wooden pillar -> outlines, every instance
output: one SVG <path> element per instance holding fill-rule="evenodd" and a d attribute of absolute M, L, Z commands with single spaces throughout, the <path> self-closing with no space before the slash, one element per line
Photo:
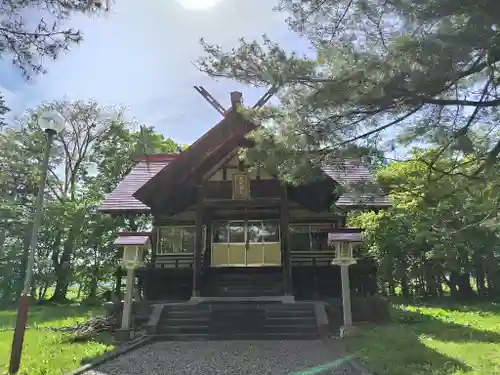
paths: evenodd
<path fill-rule="evenodd" d="M 285 295 L 293 295 L 293 290 L 291 270 L 291 261 L 289 241 L 289 214 L 287 201 L 287 191 L 286 186 L 282 186 L 281 202 L 280 209 L 280 226 L 281 246 L 282 264 L 284 280 L 285 291 Z"/>
<path fill-rule="evenodd" d="M 159 237 L 158 239 L 159 233 L 159 229 L 155 224 L 151 233 L 151 239 L 150 237 L 151 243 L 151 262 L 150 262 L 154 269 L 155 265 L 157 252 L 158 243 Z"/>
<path fill-rule="evenodd" d="M 205 236 L 206 234 L 205 241 L 205 253 L 204 258 L 205 262 L 204 262 L 206 267 L 210 267 L 211 263 L 212 242 L 211 244 L 212 238 L 211 234 L 212 232 L 212 223 L 210 219 L 211 218 L 205 218 L 208 220 L 205 220 L 206 231 Z"/>
<path fill-rule="evenodd" d="M 199 184 L 198 188 L 195 223 L 196 227 L 195 244 L 193 266 L 193 288 L 192 297 L 199 297 L 201 289 L 201 265 L 202 246 L 203 224 L 203 208 L 202 204 L 203 198 L 203 187 Z"/>
<path fill-rule="evenodd" d="M 347 225 L 347 216 L 342 216 L 340 222 L 340 228 L 345 228 Z"/>

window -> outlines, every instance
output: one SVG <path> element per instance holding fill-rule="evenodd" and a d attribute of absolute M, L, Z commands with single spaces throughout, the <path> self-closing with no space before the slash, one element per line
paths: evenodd
<path fill-rule="evenodd" d="M 262 241 L 262 223 L 263 222 L 259 221 L 254 222 L 250 221 L 249 223 L 248 221 L 248 242 L 251 243 L 261 243 Z"/>
<path fill-rule="evenodd" d="M 279 227 L 277 222 L 275 221 L 263 221 L 263 223 L 261 235 L 263 242 L 278 242 L 280 241 L 279 234 Z"/>
<path fill-rule="evenodd" d="M 213 243 L 227 243 L 229 242 L 228 229 L 228 224 L 227 222 L 223 222 L 221 223 L 214 223 L 213 228 L 213 237 L 212 239 Z"/>
<path fill-rule="evenodd" d="M 181 252 L 182 244 L 181 246 L 182 238 L 182 227 L 166 227 L 160 229 L 160 233 L 159 240 L 158 249 L 157 253 L 160 254 L 173 253 L 177 253 Z"/>
<path fill-rule="evenodd" d="M 306 224 L 302 225 L 290 225 L 289 231 L 290 245 L 290 251 L 325 251 L 329 250 L 328 243 L 328 235 L 327 228 L 329 224 Z"/>
<path fill-rule="evenodd" d="M 311 241 L 311 250 L 315 251 L 328 250 L 328 234 L 326 230 L 324 225 L 310 225 Z"/>
<path fill-rule="evenodd" d="M 290 251 L 309 251 L 311 247 L 310 238 L 309 225 L 292 225 L 289 227 L 290 245 Z"/>
<path fill-rule="evenodd" d="M 182 247 L 182 252 L 189 253 L 194 253 L 195 248 L 195 244 L 196 228 L 194 227 L 187 227 L 182 229 L 182 244 L 181 249 Z"/>
<path fill-rule="evenodd" d="M 214 223 L 213 228 L 213 243 L 246 243 L 247 241 L 250 243 L 261 243 L 280 242 L 278 221 L 252 221 L 247 222 L 239 221 Z"/>
<path fill-rule="evenodd" d="M 232 243 L 245 243 L 245 224 L 242 222 L 230 222 L 229 225 L 229 242 Z"/>
<path fill-rule="evenodd" d="M 186 253 L 193 253 L 195 248 L 196 226 L 190 226 L 183 227 L 179 226 L 173 226 L 171 227 L 163 227 L 159 228 L 159 238 L 157 249 L 157 254 Z M 203 252 L 205 247 L 204 242 L 206 228 L 203 228 L 202 243 L 202 250 Z"/>

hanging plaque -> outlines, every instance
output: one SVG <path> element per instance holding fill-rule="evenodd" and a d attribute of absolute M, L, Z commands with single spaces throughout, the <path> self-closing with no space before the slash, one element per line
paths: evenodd
<path fill-rule="evenodd" d="M 233 173 L 233 199 L 249 199 L 249 182 L 247 174 L 243 172 L 235 172 L 237 173 Z"/>

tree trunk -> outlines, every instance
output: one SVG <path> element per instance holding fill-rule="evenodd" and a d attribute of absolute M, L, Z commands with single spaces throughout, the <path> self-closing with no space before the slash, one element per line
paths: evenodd
<path fill-rule="evenodd" d="M 97 278 L 93 275 L 91 280 L 90 283 L 87 298 L 85 299 L 92 301 L 96 299 L 97 295 L 97 290 L 98 282 Z"/>
<path fill-rule="evenodd" d="M 67 301 L 66 297 L 69 284 L 69 262 L 62 262 L 57 269 L 56 274 L 57 279 L 54 294 L 51 299 L 52 302 L 65 302 Z"/>
<path fill-rule="evenodd" d="M 76 215 L 66 241 L 64 242 L 63 253 L 59 261 L 55 258 L 54 267 L 57 278 L 55 292 L 52 301 L 57 302 L 65 302 L 67 292 L 71 278 L 71 257 L 73 250 L 75 241 L 78 237 L 82 228 L 85 217 L 85 209 L 81 209 Z"/>
<path fill-rule="evenodd" d="M 45 285 L 41 298 L 41 300 L 45 300 L 48 289 L 48 285 L 49 284 Z"/>
<path fill-rule="evenodd" d="M 450 290 L 450 293 L 451 297 L 456 298 L 458 297 L 458 283 L 457 279 L 458 275 L 455 271 L 451 271 L 450 275 L 448 280 L 446 277 L 444 279 Z"/>
<path fill-rule="evenodd" d="M 121 289 L 122 275 L 121 270 L 118 266 L 115 273 L 115 286 L 114 291 L 115 295 L 121 298 Z"/>
<path fill-rule="evenodd" d="M 476 295 L 470 284 L 470 276 L 469 272 L 464 274 L 460 274 L 458 277 L 458 289 L 459 287 L 458 294 L 459 298 L 465 300 L 469 300 L 475 297 Z"/>
<path fill-rule="evenodd" d="M 82 287 L 82 283 L 80 281 L 78 285 L 77 295 L 76 297 L 78 301 L 79 300 L 81 296 Z"/>
<path fill-rule="evenodd" d="M 409 299 L 410 297 L 410 293 L 408 284 L 408 280 L 406 274 L 404 274 L 401 279 L 401 285 L 402 293 L 403 297 Z"/>
<path fill-rule="evenodd" d="M 46 291 L 47 287 L 47 283 L 45 282 L 40 286 L 38 296 L 38 301 L 42 301 L 44 298 Z"/>
<path fill-rule="evenodd" d="M 485 275 L 483 271 L 482 267 L 479 267 L 476 272 L 476 281 L 478 293 L 479 296 L 485 296 L 486 288 L 486 282 Z"/>

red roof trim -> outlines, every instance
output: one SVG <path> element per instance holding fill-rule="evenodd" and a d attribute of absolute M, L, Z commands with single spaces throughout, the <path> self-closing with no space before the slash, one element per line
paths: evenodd
<path fill-rule="evenodd" d="M 166 153 L 164 154 L 160 154 L 142 155 L 135 158 L 134 161 L 139 162 L 157 162 L 172 161 L 176 159 L 179 155 L 179 153 Z"/>

